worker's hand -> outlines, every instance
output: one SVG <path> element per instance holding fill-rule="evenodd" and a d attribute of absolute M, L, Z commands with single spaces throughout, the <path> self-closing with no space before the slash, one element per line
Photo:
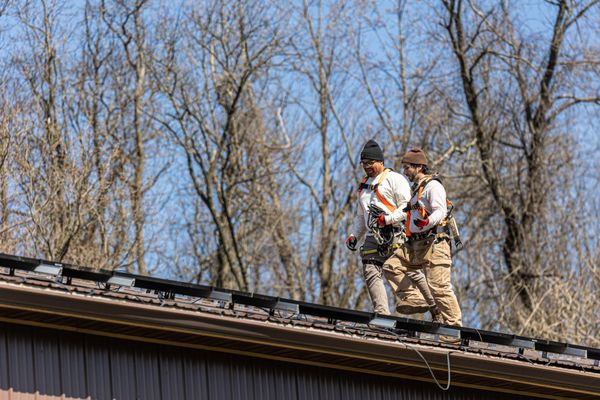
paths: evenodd
<path fill-rule="evenodd" d="M 356 247 L 358 242 L 357 238 L 354 235 L 350 234 L 345 243 L 347 248 L 352 251 L 356 251 Z"/>
<path fill-rule="evenodd" d="M 426 220 L 416 219 L 414 222 L 416 226 L 420 228 L 424 228 L 429 222 L 428 218 L 424 219 Z"/>
<path fill-rule="evenodd" d="M 377 219 L 378 226 L 381 228 L 385 227 L 386 223 L 385 218 L 385 214 L 381 214 Z"/>

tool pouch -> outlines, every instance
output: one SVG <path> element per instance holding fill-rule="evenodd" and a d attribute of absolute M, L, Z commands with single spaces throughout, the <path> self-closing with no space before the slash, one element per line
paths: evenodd
<path fill-rule="evenodd" d="M 407 251 L 409 259 L 411 266 L 415 267 L 419 267 L 426 263 L 431 257 L 433 248 L 433 243 L 435 239 L 433 236 L 418 240 L 410 240 L 407 244 Z"/>
<path fill-rule="evenodd" d="M 452 254 L 456 254 L 458 252 L 463 249 L 463 245 L 458 229 L 456 221 L 453 215 L 451 213 L 447 220 L 446 225 L 448 228 L 448 234 L 450 238 L 450 242 Z"/>

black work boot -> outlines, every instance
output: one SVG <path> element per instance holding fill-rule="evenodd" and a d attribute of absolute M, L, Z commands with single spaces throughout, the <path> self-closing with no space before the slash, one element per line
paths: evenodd
<path fill-rule="evenodd" d="M 429 312 L 431 313 L 432 318 L 432 322 L 435 323 L 443 324 L 444 322 L 441 314 L 437 305 L 435 305 L 429 308 Z"/>

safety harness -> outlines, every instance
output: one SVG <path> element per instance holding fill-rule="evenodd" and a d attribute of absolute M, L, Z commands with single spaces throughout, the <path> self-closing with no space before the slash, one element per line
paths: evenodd
<path fill-rule="evenodd" d="M 407 238 L 412 238 L 417 235 L 422 236 L 428 236 L 434 228 L 446 226 L 446 217 L 444 217 L 438 226 L 430 229 L 429 231 L 413 235 L 410 230 L 411 213 L 416 211 L 421 219 L 426 219 L 429 215 L 424 205 L 420 199 L 426 185 L 433 180 L 436 180 L 442 184 L 443 184 L 440 177 L 436 175 L 428 175 L 422 179 L 417 187 L 412 192 L 412 197 L 417 196 L 414 204 L 409 203 L 407 206 L 406 229 L 405 230 Z M 447 205 L 449 210 L 453 206 L 452 202 L 447 197 Z"/>
<path fill-rule="evenodd" d="M 393 243 L 395 232 L 391 226 L 380 228 L 377 223 L 377 218 L 386 212 L 374 204 L 370 205 L 368 210 L 365 210 L 360 199 L 363 190 L 366 189 L 373 191 L 377 197 L 392 214 L 396 209 L 378 190 L 379 185 L 384 181 L 387 175 L 392 170 L 389 168 L 385 168 L 376 184 L 367 184 L 368 176 L 365 176 L 359 186 L 357 194 L 359 203 L 364 212 L 369 212 L 369 221 L 368 225 L 378 245 L 378 249 L 360 250 L 363 256 L 371 254 L 378 253 L 382 256 L 398 248 L 400 246 Z"/>
<path fill-rule="evenodd" d="M 358 193 L 358 201 L 362 208 L 362 203 L 360 202 L 360 198 L 361 194 L 364 189 L 368 189 L 374 191 L 379 200 L 393 213 L 396 209 L 389 201 L 382 196 L 378 189 L 380 183 L 384 181 L 387 175 L 391 170 L 390 168 L 385 168 L 380 178 L 376 184 L 367 184 L 368 176 L 365 176 L 359 186 Z"/>
<path fill-rule="evenodd" d="M 421 180 L 419 184 L 412 192 L 412 197 L 417 196 L 415 204 L 408 204 L 407 208 L 407 212 L 405 233 L 408 240 L 420 239 L 434 235 L 439 235 L 449 240 L 453 246 L 453 253 L 461 250 L 463 246 L 453 214 L 454 204 L 446 196 L 447 208 L 447 214 L 438 225 L 425 232 L 419 233 L 411 233 L 410 228 L 410 218 L 412 212 L 418 212 L 421 219 L 426 219 L 429 215 L 420 199 L 424 189 L 428 183 L 435 180 L 439 182 L 443 185 L 442 178 L 438 175 L 428 175 Z"/>

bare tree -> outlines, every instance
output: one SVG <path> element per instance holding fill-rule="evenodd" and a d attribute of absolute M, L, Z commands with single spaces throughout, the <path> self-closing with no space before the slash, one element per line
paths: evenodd
<path fill-rule="evenodd" d="M 309 91 L 307 99 L 294 94 L 295 101 L 309 125 L 300 123 L 295 130 L 304 134 L 305 142 L 300 141 L 301 136 L 296 138 L 296 144 L 289 156 L 288 163 L 294 174 L 307 191 L 314 223 L 311 227 L 315 235 L 309 247 L 309 271 L 317 271 L 316 283 L 319 288 L 319 303 L 347 306 L 353 287 L 353 276 L 348 279 L 352 284 L 348 287 L 339 282 L 346 283 L 344 266 L 337 264 L 341 223 L 346 216 L 354 198 L 354 184 L 349 184 L 343 167 L 353 163 L 353 150 L 349 145 L 345 124 L 340 117 L 339 107 L 343 102 L 336 103 L 336 97 L 342 96 L 343 78 L 349 76 L 348 63 L 348 44 L 344 39 L 348 33 L 346 26 L 349 18 L 350 2 L 340 1 L 325 6 L 324 2 L 305 3 L 293 12 L 300 19 L 295 29 L 300 34 L 295 34 L 290 41 L 293 56 L 290 60 L 294 73 Z M 301 151 L 313 154 L 309 166 L 302 168 L 298 167 Z M 308 107 L 309 102 L 314 102 L 315 107 Z M 336 272 L 337 267 L 343 268 Z"/>
<path fill-rule="evenodd" d="M 144 197 L 162 172 L 155 172 L 148 180 L 144 176 L 148 174 L 146 148 L 150 142 L 156 139 L 157 133 L 152 124 L 154 120 L 144 115 L 152 113 L 152 99 L 153 95 L 147 76 L 148 64 L 147 53 L 151 53 L 148 43 L 147 28 L 143 19 L 143 15 L 148 2 L 144 0 L 117 0 L 109 2 L 101 1 L 101 16 L 120 46 L 120 63 L 113 71 L 115 81 L 123 85 L 121 95 L 125 94 L 121 106 L 129 110 L 126 114 L 122 115 L 124 119 L 121 133 L 122 143 L 128 159 L 127 169 L 131 168 L 131 176 L 127 178 L 130 191 L 131 205 L 134 228 L 134 257 L 128 262 L 128 268 L 132 268 L 134 263 L 140 273 L 147 274 L 145 257 L 147 244 L 144 235 L 146 213 L 144 211 Z"/>
<path fill-rule="evenodd" d="M 179 35 L 171 33 L 164 39 L 169 52 L 161 62 L 163 67 L 156 71 L 161 90 L 169 104 L 169 117 L 160 120 L 186 155 L 186 166 L 196 197 L 207 212 L 212 227 L 208 230 L 198 226 L 204 223 L 197 204 L 193 217 L 194 225 L 190 231 L 193 241 L 199 235 L 216 235 L 216 248 L 213 255 L 210 275 L 214 284 L 247 290 L 259 283 L 257 275 L 262 260 L 270 257 L 259 250 L 265 239 L 261 234 L 268 225 L 263 226 L 267 213 L 262 212 L 262 199 L 275 197 L 270 194 L 272 170 L 268 163 L 275 157 L 264 158 L 265 129 L 261 110 L 254 93 L 257 81 L 268 70 L 278 42 L 278 33 L 271 29 L 263 30 L 266 15 L 264 5 L 251 1 L 228 5 L 218 2 L 207 4 L 206 8 L 194 11 L 182 21 L 178 21 L 183 33 Z"/>
<path fill-rule="evenodd" d="M 74 235 L 78 229 L 76 214 L 77 202 L 70 202 L 67 187 L 68 182 L 75 183 L 68 174 L 72 166 L 68 157 L 70 143 L 62 128 L 65 122 L 62 118 L 61 97 L 65 95 L 62 64 L 57 56 L 59 41 L 57 26 L 57 15 L 59 10 L 44 0 L 39 9 L 29 4 L 23 4 L 17 8 L 17 16 L 22 24 L 27 42 L 32 50 L 27 58 L 17 54 L 13 60 L 30 92 L 31 100 L 22 110 L 32 109 L 31 115 L 24 115 L 24 128 L 20 129 L 21 135 L 15 137 L 15 142 L 22 146 L 23 152 L 16 160 L 21 176 L 19 183 L 26 198 L 29 215 L 33 224 L 32 239 L 38 246 L 38 251 L 53 259 L 62 260 L 67 253 Z M 43 220 L 47 214 L 52 217 L 51 221 Z M 24 98 L 18 93 L 14 93 L 15 98 Z"/>
<path fill-rule="evenodd" d="M 18 231 L 23 219 L 23 215 L 19 215 L 16 205 L 17 205 L 16 195 L 12 189 L 11 184 L 14 184 L 13 175 L 13 164 L 10 159 L 15 149 L 14 130 L 18 125 L 15 120 L 18 113 L 17 107 L 3 100 L 0 104 L 1 113 L 0 122 L 0 241 L 2 245 L 1 251 L 7 253 L 14 253 L 18 247 L 19 236 Z M 1 86 L 3 92 L 7 93 L 4 81 Z"/>
<path fill-rule="evenodd" d="M 123 188 L 124 166 L 126 161 L 120 142 L 113 141 L 115 131 L 114 116 L 119 107 L 109 99 L 114 99 L 108 79 L 108 60 L 112 50 L 110 45 L 104 42 L 107 31 L 101 27 L 100 15 L 89 2 L 86 6 L 82 31 L 66 24 L 64 10 L 54 3 L 43 2 L 38 5 L 24 2 L 14 9 L 29 53 L 23 53 L 21 48 L 13 53 L 11 70 L 16 80 L 27 84 L 12 86 L 11 96 L 19 114 L 11 134 L 12 149 L 9 155 L 12 166 L 13 196 L 19 196 L 19 202 L 13 206 L 28 217 L 22 224 L 25 229 L 19 239 L 27 254 L 103 268 L 115 268 L 124 264 L 130 251 L 129 228 L 123 222 L 130 215 L 124 207 Z M 81 53 L 75 53 L 68 50 L 73 32 L 82 32 Z"/>
<path fill-rule="evenodd" d="M 90 167 L 93 178 L 88 183 L 95 187 L 92 196 L 94 206 L 86 217 L 89 221 L 86 225 L 85 233 L 81 237 L 79 245 L 88 256 L 80 261 L 87 264 L 110 269 L 123 266 L 127 264 L 133 249 L 129 225 L 122 223 L 129 218 L 129 212 L 123 207 L 114 207 L 123 201 L 124 193 L 127 189 L 123 182 L 127 159 L 118 132 L 120 116 L 118 110 L 117 96 L 112 95 L 114 87 L 111 81 L 111 71 L 114 67 L 115 44 L 110 39 L 110 30 L 103 21 L 103 11 L 102 6 L 88 1 L 84 7 L 81 61 L 76 71 L 78 95 L 72 108 L 72 121 L 84 120 L 74 128 L 81 137 L 89 136 Z M 90 260 L 89 255 L 95 253 L 97 257 Z"/>
<path fill-rule="evenodd" d="M 442 1 L 444 9 L 444 26 L 456 61 L 471 131 L 477 150 L 472 171 L 478 178 L 477 186 L 471 186 L 471 191 L 489 193 L 490 199 L 488 216 L 501 231 L 502 255 L 506 271 L 506 283 L 519 300 L 518 304 L 509 299 L 500 309 L 508 306 L 507 322 L 514 327 L 530 321 L 533 314 L 543 308 L 556 293 L 551 289 L 564 270 L 569 257 L 558 257 L 555 263 L 546 263 L 545 255 L 559 252 L 568 239 L 547 240 L 557 235 L 570 237 L 569 232 L 556 232 L 553 226 L 561 214 L 552 196 L 563 197 L 566 186 L 573 183 L 568 179 L 561 179 L 557 172 L 570 175 L 572 160 L 567 152 L 559 150 L 569 145 L 568 136 L 562 136 L 564 114 L 577 104 L 598 102 L 597 88 L 581 88 L 569 81 L 591 61 L 584 58 L 572 59 L 567 49 L 569 32 L 598 2 L 579 3 L 564 1 L 547 4 L 555 9 L 553 25 L 545 45 L 529 39 L 519 32 L 507 2 L 486 9 L 472 1 Z M 546 323 L 551 324 L 551 314 L 545 314 Z"/>
<path fill-rule="evenodd" d="M 358 257 L 339 246 L 353 213 L 356 182 L 362 172 L 356 162 L 360 145 L 373 136 L 384 144 L 389 167 L 411 144 L 425 147 L 434 166 L 444 173 L 448 194 L 455 200 L 467 248 L 453 260 L 458 293 L 469 324 L 550 338 L 597 343 L 598 329 L 594 309 L 600 283 L 599 202 L 593 195 L 600 173 L 594 160 L 599 144 L 591 133 L 598 129 L 600 52 L 593 40 L 600 32 L 600 1 L 557 0 L 536 3 L 435 0 L 425 3 L 358 0 L 283 2 L 245 0 L 236 2 L 210 1 L 180 9 L 142 0 L 89 0 L 79 9 L 52 0 L 32 1 L 0 1 L 0 19 L 11 12 L 13 46 L 2 45 L 0 84 L 0 235 L 3 250 L 105 268 L 155 273 L 150 263 L 164 262 L 164 274 L 230 288 L 263 292 L 346 307 L 368 307 Z M 534 15 L 552 15 L 551 23 Z"/>

